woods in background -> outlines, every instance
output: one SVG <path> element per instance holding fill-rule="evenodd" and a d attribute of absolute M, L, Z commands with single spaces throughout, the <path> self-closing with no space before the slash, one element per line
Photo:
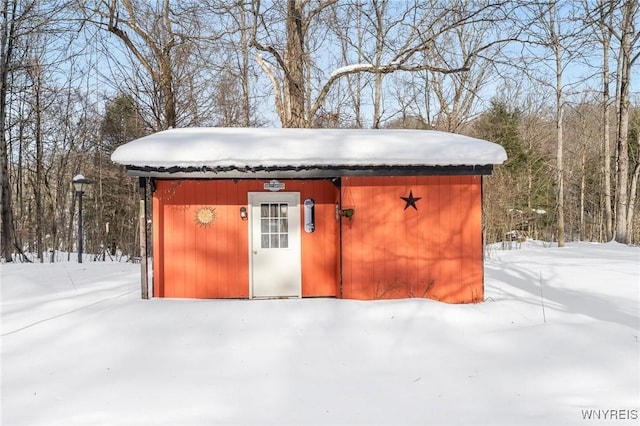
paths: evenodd
<path fill-rule="evenodd" d="M 505 146 L 510 160 L 485 179 L 484 202 L 485 243 L 529 236 L 563 244 L 572 240 L 640 242 L 640 223 L 637 202 L 640 167 L 640 99 L 638 70 L 640 15 L 637 0 L 497 1 L 286 0 L 273 2 L 255 0 L 153 1 L 0 0 L 0 139 L 1 219 L 0 256 L 6 260 L 31 260 L 75 249 L 77 209 L 71 178 L 80 172 L 94 183 L 84 200 L 85 251 L 96 256 L 135 256 L 138 249 L 137 182 L 108 160 L 115 147 L 144 135 L 172 127 L 203 126 L 260 126 L 370 128 L 400 127 L 450 131 L 491 140 Z"/>

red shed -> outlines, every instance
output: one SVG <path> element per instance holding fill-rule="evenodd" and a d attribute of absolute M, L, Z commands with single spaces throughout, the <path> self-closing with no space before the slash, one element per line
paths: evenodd
<path fill-rule="evenodd" d="M 402 130 L 219 128 L 173 129 L 146 136 L 119 147 L 112 155 L 113 162 L 125 165 L 130 175 L 139 177 L 142 184 L 150 183 L 153 200 L 153 295 L 157 297 L 226 298 L 333 297 L 357 299 L 424 297 L 457 304 L 483 301 L 482 176 L 490 174 L 494 166 L 507 160 L 503 147 L 487 141 L 436 131 Z"/>

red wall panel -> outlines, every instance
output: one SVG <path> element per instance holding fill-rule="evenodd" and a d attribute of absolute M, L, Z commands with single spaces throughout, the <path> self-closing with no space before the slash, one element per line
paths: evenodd
<path fill-rule="evenodd" d="M 327 296 L 340 296 L 340 277 L 342 281 L 342 297 L 360 299 L 412 297 L 425 297 L 452 303 L 477 302 L 483 299 L 481 212 L 481 176 L 430 176 L 426 177 L 357 177 L 343 178 L 341 192 L 327 180 L 286 180 L 286 192 L 300 192 L 300 199 L 313 198 L 316 206 L 316 231 L 309 234 L 301 231 L 302 291 L 304 297 Z M 153 195 L 154 271 L 154 295 L 158 297 L 247 298 L 249 294 L 248 222 L 240 219 L 239 210 L 241 206 L 247 207 L 248 192 L 262 192 L 264 180 L 159 180 Z M 216 220 L 206 227 L 196 223 L 196 212 L 203 207 L 215 208 Z M 353 219 L 336 220 L 335 203 L 340 199 L 342 209 L 355 208 Z M 410 206 L 405 209 L 406 203 L 401 197 L 408 197 L 410 192 L 417 198 L 417 210 Z M 340 259 L 340 238 L 342 234 L 342 263 Z"/>
<path fill-rule="evenodd" d="M 452 303 L 480 302 L 483 298 L 480 176 L 426 176 L 422 177 L 351 177 L 342 179 L 342 208 L 355 208 L 353 219 L 342 218 L 343 297 L 361 299 L 412 297 L 425 297 Z M 408 197 L 411 192 L 416 199 L 417 210 L 407 204 L 401 197 Z"/>
<path fill-rule="evenodd" d="M 153 196 L 154 268 L 154 295 L 160 297 L 235 298 L 249 298 L 249 265 L 248 242 L 249 223 L 240 219 L 239 210 L 241 206 L 247 207 L 248 192 L 261 192 L 266 180 L 158 180 Z M 338 296 L 339 235 L 334 206 L 339 196 L 338 189 L 329 181 L 324 180 L 286 181 L 286 192 L 300 192 L 301 201 L 307 198 L 313 198 L 315 202 L 316 232 L 308 234 L 301 230 L 302 282 L 303 296 Z M 215 208 L 216 219 L 205 227 L 196 221 L 196 213 L 203 207 Z"/>

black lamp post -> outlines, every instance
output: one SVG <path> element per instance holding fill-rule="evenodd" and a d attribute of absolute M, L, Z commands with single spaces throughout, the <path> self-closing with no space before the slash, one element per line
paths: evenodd
<path fill-rule="evenodd" d="M 79 207 L 78 212 L 78 263 L 82 263 L 83 242 L 82 213 L 82 197 L 84 193 L 84 189 L 88 187 L 90 183 L 83 175 L 79 174 L 73 178 L 72 182 L 78 198 Z"/>

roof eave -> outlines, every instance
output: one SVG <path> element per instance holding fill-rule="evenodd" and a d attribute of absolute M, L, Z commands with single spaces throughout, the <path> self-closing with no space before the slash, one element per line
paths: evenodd
<path fill-rule="evenodd" d="M 493 164 L 483 165 L 414 166 L 357 166 L 287 167 L 231 168 L 190 167 L 170 167 L 126 166 L 129 175 L 139 177 L 149 177 L 169 179 L 270 179 L 274 178 L 285 179 L 302 179 L 325 178 L 356 176 L 416 176 L 443 175 L 447 176 L 458 175 L 490 175 L 493 170 Z"/>

